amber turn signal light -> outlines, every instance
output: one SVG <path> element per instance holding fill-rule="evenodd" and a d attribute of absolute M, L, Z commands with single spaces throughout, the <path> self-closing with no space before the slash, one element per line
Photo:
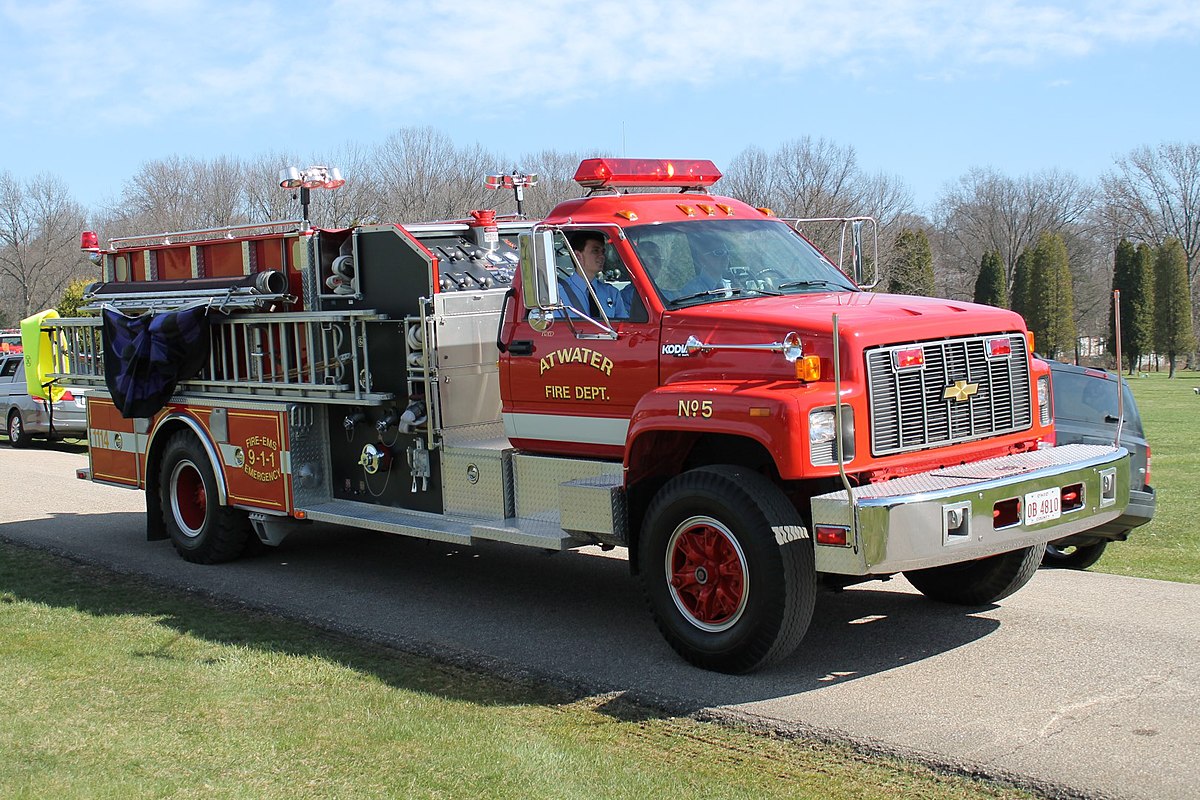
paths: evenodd
<path fill-rule="evenodd" d="M 820 364 L 820 358 L 815 355 L 808 355 L 800 358 L 795 361 L 795 374 L 798 379 L 805 382 L 812 382 L 820 380 L 821 373 Z"/>

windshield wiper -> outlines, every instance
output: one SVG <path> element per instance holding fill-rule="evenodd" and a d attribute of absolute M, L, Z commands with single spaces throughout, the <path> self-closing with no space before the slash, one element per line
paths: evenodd
<path fill-rule="evenodd" d="M 782 290 L 792 288 L 806 288 L 822 286 L 844 291 L 851 291 L 849 288 L 836 282 L 822 279 L 812 279 L 787 282 L 779 285 L 775 288 Z"/>
<path fill-rule="evenodd" d="M 676 298 L 670 301 L 672 306 L 681 303 L 710 296 L 718 296 L 730 297 L 741 294 L 745 291 L 738 287 L 730 287 L 728 288 L 717 288 L 702 291 Z"/>

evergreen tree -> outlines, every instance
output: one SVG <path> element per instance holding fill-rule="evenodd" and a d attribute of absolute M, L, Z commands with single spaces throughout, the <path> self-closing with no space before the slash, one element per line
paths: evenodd
<path fill-rule="evenodd" d="M 982 258 L 980 270 L 974 289 L 974 302 L 1004 308 L 1008 306 L 1004 266 L 999 252 L 995 251 L 985 252 Z"/>
<path fill-rule="evenodd" d="M 923 230 L 902 229 L 896 236 L 894 248 L 894 262 L 891 276 L 888 283 L 888 292 L 898 294 L 932 296 L 934 292 L 934 278 L 931 249 L 927 236 Z"/>
<path fill-rule="evenodd" d="M 84 292 L 88 286 L 95 282 L 92 278 L 83 278 L 72 282 L 66 287 L 56 307 L 57 311 L 61 317 L 76 317 L 82 315 L 93 315 L 95 312 L 79 312 L 80 307 L 84 304 Z"/>
<path fill-rule="evenodd" d="M 1034 333 L 1035 345 L 1039 351 L 1051 357 L 1073 351 L 1075 346 L 1074 310 L 1069 261 L 1065 243 L 1061 235 L 1046 232 L 1041 235 L 1036 246 L 1029 255 L 1030 288 L 1027 301 L 1029 308 L 1025 320 Z"/>
<path fill-rule="evenodd" d="M 1128 358 L 1128 368 L 1131 375 L 1142 356 L 1153 348 L 1153 287 L 1145 281 L 1153 274 L 1153 249 L 1144 244 L 1137 247 L 1123 238 L 1118 244 L 1114 256 L 1113 289 L 1120 291 L 1121 341 L 1122 355 Z M 1110 308 L 1108 325 L 1109 335 L 1108 351 L 1116 355 L 1115 319 Z"/>
<path fill-rule="evenodd" d="M 1135 317 L 1140 321 L 1140 326 L 1137 330 L 1138 340 L 1140 344 L 1139 355 L 1149 354 L 1154 351 L 1155 301 L 1155 265 L 1157 257 L 1156 247 L 1142 241 L 1137 247 L 1137 261 L 1135 283 L 1139 287 L 1136 292 L 1138 303 L 1134 309 Z"/>
<path fill-rule="evenodd" d="M 1028 251 L 1022 251 L 1018 256 L 1015 264 L 1010 308 L 1022 316 L 1028 324 L 1029 320 L 1030 299 L 1030 288 L 1032 284 L 1032 276 L 1030 272 L 1029 257 Z"/>
<path fill-rule="evenodd" d="M 1186 254 L 1178 238 L 1170 237 L 1158 250 L 1155 262 L 1155 315 L 1154 342 L 1157 353 L 1166 353 L 1168 360 L 1169 377 L 1175 377 L 1175 355 L 1190 351 L 1195 345 L 1190 303 Z"/>

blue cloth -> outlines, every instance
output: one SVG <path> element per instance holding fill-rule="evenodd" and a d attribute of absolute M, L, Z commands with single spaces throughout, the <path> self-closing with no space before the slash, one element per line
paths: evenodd
<path fill-rule="evenodd" d="M 103 309 L 103 335 L 105 380 L 115 405 L 124 418 L 151 417 L 166 404 L 174 392 L 178 382 L 196 376 L 207 362 L 210 349 L 209 325 L 206 305 L 189 309 L 130 317 L 110 308 Z"/>
<path fill-rule="evenodd" d="M 617 288 L 598 278 L 591 281 L 592 287 L 605 312 L 609 319 L 627 319 L 629 315 L 629 302 Z M 563 302 L 591 315 L 593 310 L 586 284 L 583 277 L 576 272 L 558 282 Z"/>

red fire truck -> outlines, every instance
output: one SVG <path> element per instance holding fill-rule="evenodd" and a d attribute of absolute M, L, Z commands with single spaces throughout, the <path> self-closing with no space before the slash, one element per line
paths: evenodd
<path fill-rule="evenodd" d="M 589 545 L 626 548 L 658 626 L 679 655 L 704 669 L 750 671 L 793 652 L 809 625 L 819 584 L 838 586 L 902 573 L 928 597 L 960 604 L 989 604 L 1021 588 L 1040 563 L 1045 543 L 1120 516 L 1128 501 L 1128 457 L 1119 447 L 1045 445 L 1052 431 L 1048 369 L 1033 356 L 1024 321 L 1012 312 L 961 302 L 866 292 L 798 232 L 796 223 L 709 190 L 721 175 L 710 161 L 585 159 L 575 177 L 586 193 L 538 221 L 477 211 L 460 221 L 313 230 L 305 221 L 118 238 L 102 249 L 85 234 L 85 244 L 104 274 L 88 295 L 102 317 L 42 321 L 50 378 L 93 387 L 88 406 L 91 480 L 146 490 L 148 538 L 171 540 L 183 559 L 206 564 L 234 559 L 254 540 L 276 546 L 295 525 L 332 523 L 464 545 L 494 540 L 555 551 Z"/>

